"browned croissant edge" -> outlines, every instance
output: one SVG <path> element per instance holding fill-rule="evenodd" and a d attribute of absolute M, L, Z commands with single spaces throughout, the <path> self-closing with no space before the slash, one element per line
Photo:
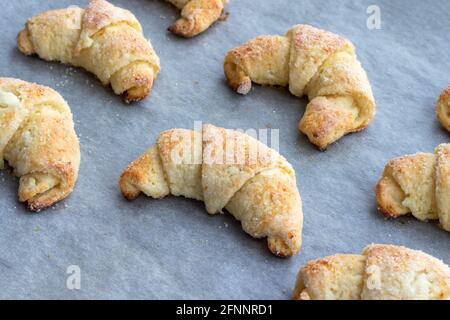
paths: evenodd
<path fill-rule="evenodd" d="M 66 199 L 73 190 L 68 189 L 62 193 L 57 193 L 51 190 L 47 191 L 45 194 L 41 194 L 35 197 L 25 201 L 25 204 L 28 209 L 33 212 L 38 213 Z M 70 183 L 69 188 L 73 188 L 77 179 L 77 175 L 74 171 L 71 163 L 66 164 L 68 165 L 62 166 L 59 170 L 61 171 L 61 175 L 66 177 Z M 60 188 L 59 184 L 54 188 Z"/>
<path fill-rule="evenodd" d="M 436 108 L 436 112 L 438 119 L 442 125 L 446 130 L 450 132 L 450 84 L 442 93 L 438 100 Z"/>
<path fill-rule="evenodd" d="M 190 0 L 192 1 L 187 1 L 183 8 L 181 8 L 181 18 L 168 28 L 169 31 L 178 36 L 186 38 L 191 38 L 196 36 L 205 31 L 213 24 L 221 18 L 224 8 L 224 3 L 227 0 Z M 176 2 L 172 4 L 176 6 Z M 166 1 L 172 2 L 171 0 Z"/>
<path fill-rule="evenodd" d="M 375 192 L 377 203 L 377 208 L 379 212 L 386 218 L 395 218 L 399 216 L 398 212 L 402 211 L 404 210 L 403 206 L 399 206 L 397 200 L 392 198 L 392 196 L 388 194 L 386 190 L 387 186 L 386 179 L 381 179 L 377 184 L 375 188 Z"/>

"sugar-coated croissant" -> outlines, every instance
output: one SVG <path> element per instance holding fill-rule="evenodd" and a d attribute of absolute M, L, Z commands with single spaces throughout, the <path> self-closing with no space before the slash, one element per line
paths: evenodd
<path fill-rule="evenodd" d="M 166 0 L 174 5 L 181 10 L 181 18 L 174 23 L 169 29 L 172 33 L 185 37 L 193 37 L 201 33 L 210 27 L 215 22 L 219 19 L 224 8 L 224 3 L 227 0 Z"/>
<path fill-rule="evenodd" d="M 17 44 L 20 51 L 27 55 L 36 54 L 43 59 L 50 61 L 57 61 L 86 69 L 96 75 L 104 85 L 111 85 L 117 95 L 123 95 L 127 102 L 140 100 L 148 96 L 160 69 L 159 59 L 148 40 L 144 37 L 140 23 L 131 12 L 114 6 L 105 0 L 92 0 L 85 10 L 74 6 L 65 9 L 48 11 L 33 17 L 28 20 L 25 28 L 18 35 Z"/>
<path fill-rule="evenodd" d="M 436 110 L 437 116 L 442 126 L 450 132 L 450 86 L 448 86 L 443 92 L 439 98 L 438 102 L 437 103 Z"/>
<path fill-rule="evenodd" d="M 20 177 L 19 196 L 19 201 L 26 202 L 31 211 L 39 211 L 67 197 L 72 191 L 77 179 L 80 160 L 80 154 L 79 143 L 75 132 L 70 108 L 61 96 L 55 91 L 47 87 L 8 78 L 0 78 L 0 168 L 4 169 L 6 164 L 14 169 L 14 174 Z"/>
<path fill-rule="evenodd" d="M 299 124 L 300 131 L 307 135 L 310 141 L 322 150 L 346 134 L 362 130 L 372 121 L 375 111 L 375 103 L 370 85 L 366 73 L 357 59 L 353 45 L 347 40 L 340 36 L 306 25 L 297 25 L 290 29 L 285 36 L 272 36 L 268 35 L 260 36 L 237 48 L 230 50 L 226 56 L 224 63 L 224 71 L 230 86 L 240 94 L 246 94 L 250 91 L 252 82 L 264 85 L 271 85 L 288 86 L 292 94 L 299 97 L 307 95 L 310 101 L 303 117 Z"/>
<path fill-rule="evenodd" d="M 450 231 L 450 144 L 441 144 L 436 149 L 434 154 L 428 153 L 420 153 L 396 158 L 391 160 L 386 166 L 381 178 L 376 187 L 376 196 L 379 208 L 382 213 L 388 217 L 396 217 L 412 213 L 413 216 L 423 221 L 439 219 L 441 225 L 446 231 Z"/>
<path fill-rule="evenodd" d="M 441 261 L 423 252 L 393 245 L 374 244 L 365 248 L 362 255 L 340 254 L 312 261 L 305 265 L 298 274 L 293 298 L 297 300 L 446 300 L 450 299 L 450 268 Z"/>
<path fill-rule="evenodd" d="M 276 255 L 284 257 L 294 255 L 300 250 L 302 225 L 303 218 L 301 200 L 296 184 L 295 172 L 289 163 L 274 150 L 246 134 L 209 125 L 204 125 L 201 132 L 181 129 L 168 130 L 160 134 L 156 144 L 134 162 L 125 170 L 120 179 L 120 188 L 125 197 L 130 200 L 135 198 L 142 192 L 153 198 L 161 198 L 170 194 L 204 201 L 208 214 L 216 214 L 225 209 L 242 222 L 243 229 L 252 236 L 258 238 L 267 237 L 269 249 Z"/>

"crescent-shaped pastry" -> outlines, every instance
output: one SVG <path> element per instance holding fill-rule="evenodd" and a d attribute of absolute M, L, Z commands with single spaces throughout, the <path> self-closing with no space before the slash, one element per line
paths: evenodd
<path fill-rule="evenodd" d="M 268 238 L 268 246 L 273 254 L 284 257 L 294 255 L 300 250 L 302 225 L 303 218 L 301 200 L 296 183 L 295 172 L 289 163 L 279 154 L 257 140 L 241 132 L 220 128 L 210 125 L 204 125 L 201 132 L 179 129 L 174 129 L 161 133 L 156 144 L 134 162 L 129 165 L 120 178 L 120 189 L 127 199 L 134 199 L 142 192 L 151 198 L 162 198 L 170 194 L 204 201 L 208 214 L 216 214 L 225 209 L 241 222 L 244 230 L 255 238 Z"/>
<path fill-rule="evenodd" d="M 130 11 L 116 7 L 104 0 L 92 0 L 85 9 L 72 6 L 66 9 L 52 10 L 35 16 L 28 20 L 25 27 L 18 35 L 17 44 L 20 51 L 27 55 L 37 54 L 41 58 L 48 61 L 55 61 L 83 68 L 97 76 L 104 85 L 110 85 L 117 95 L 124 95 L 125 100 L 129 102 L 141 100 L 149 95 L 154 82 L 160 70 L 159 59 L 148 40 L 144 37 L 140 23 Z"/>
<path fill-rule="evenodd" d="M 378 244 L 373 244 L 364 249 L 362 255 L 340 254 L 312 261 L 303 266 L 298 274 L 293 298 L 297 300 L 446 300 L 450 299 L 450 268 L 441 261 L 423 252 L 399 246 Z"/>
<path fill-rule="evenodd" d="M 7 165 L 14 169 L 14 174 L 20 178 L 19 193 L 19 201 L 26 202 L 30 210 L 39 211 L 67 197 L 73 190 L 78 174 L 80 159 L 80 152 L 79 143 L 75 132 L 70 108 L 61 96 L 55 91 L 50 88 L 10 78 L 0 78 L 0 168 L 4 169 Z"/>
<path fill-rule="evenodd" d="M 168 30 L 175 34 L 184 37 L 193 37 L 203 32 L 219 19 L 223 11 L 226 0 L 166 0 L 181 10 L 181 18 L 176 21 Z"/>
<path fill-rule="evenodd" d="M 354 46 L 346 39 L 338 35 L 306 25 L 298 25 L 293 27 L 283 36 L 276 36 L 268 35 L 260 36 L 239 47 L 230 50 L 225 58 L 224 69 L 226 77 L 231 87 L 240 94 L 247 94 L 250 90 L 253 82 L 263 85 L 269 85 L 288 86 L 291 93 L 296 96 L 301 97 L 307 95 L 310 101 L 304 115 L 299 124 L 300 131 L 307 135 L 310 141 L 321 149 L 326 149 L 328 145 L 336 141 L 346 134 L 364 129 L 373 119 L 375 112 L 375 103 L 370 84 L 366 74 L 356 56 Z"/>
<path fill-rule="evenodd" d="M 430 153 L 420 153 L 396 158 L 389 161 L 385 168 L 381 178 L 376 187 L 376 197 L 380 211 L 387 217 L 397 217 L 408 214 L 411 214 L 418 219 L 423 221 L 432 220 L 439 220 L 441 225 L 446 231 L 450 231 L 450 144 L 441 144 L 436 149 L 434 154 Z"/>

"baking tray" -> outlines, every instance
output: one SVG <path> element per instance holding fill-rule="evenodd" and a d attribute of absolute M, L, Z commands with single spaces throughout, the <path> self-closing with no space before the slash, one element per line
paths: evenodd
<path fill-rule="evenodd" d="M 387 222 L 377 211 L 373 190 L 385 164 L 391 157 L 422 151 L 432 152 L 438 144 L 449 141 L 450 137 L 435 120 L 434 107 L 440 91 L 450 83 L 450 44 L 449 1 L 351 1 L 231 0 L 226 9 L 231 15 L 194 39 L 179 39 L 166 31 L 179 14 L 168 2 L 147 0 L 117 0 L 112 2 L 135 13 L 161 59 L 162 72 L 156 82 L 151 97 L 140 103 L 128 106 L 108 88 L 102 87 L 95 77 L 81 70 L 24 56 L 16 50 L 15 37 L 29 17 L 46 10 L 75 4 L 85 6 L 88 0 L 33 1 L 16 0 L 2 3 L 0 69 L 2 75 L 39 83 L 57 89 L 71 106 L 80 140 L 82 157 L 79 179 L 74 191 L 67 200 L 39 214 L 31 214 L 16 200 L 18 180 L 5 171 L 0 173 L 0 288 L 0 298 L 101 299 L 289 299 L 299 267 L 311 259 L 341 252 L 357 253 L 370 243 L 392 243 L 423 250 L 450 264 L 449 235 L 433 223 L 423 223 L 409 217 Z M 131 203 L 123 199 L 117 184 L 119 176 L 124 168 L 154 142 L 159 132 L 171 128 L 193 128 L 195 120 L 230 128 L 280 129 L 280 151 L 296 169 L 303 202 L 304 220 L 302 253 L 290 259 L 276 258 L 266 248 L 266 242 L 246 235 L 231 215 L 208 216 L 202 203 L 173 197 L 157 201 L 142 197 Z M 229 89 L 223 75 L 222 63 L 227 50 L 261 34 L 284 34 L 293 24 L 309 24 L 347 36 L 356 46 L 358 55 L 369 76 L 377 103 L 377 117 L 367 130 L 341 139 L 325 152 L 317 151 L 297 129 L 297 125 L 308 101 L 291 96 L 286 89 L 255 86 L 249 96 L 243 97 Z M 367 27 L 368 7 L 374 4 L 381 9 L 381 29 L 372 30 Z M 81 270 L 81 290 L 70 290 L 66 284 L 72 264 Z"/>

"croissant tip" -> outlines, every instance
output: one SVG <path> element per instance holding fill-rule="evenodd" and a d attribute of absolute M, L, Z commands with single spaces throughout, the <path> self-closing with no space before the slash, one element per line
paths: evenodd
<path fill-rule="evenodd" d="M 140 194 L 141 192 L 132 185 L 128 179 L 129 179 L 129 175 L 130 173 L 126 170 L 122 175 L 119 180 L 119 186 L 121 193 L 126 200 L 131 201 L 135 200 Z"/>
<path fill-rule="evenodd" d="M 332 142 L 327 141 L 322 137 L 320 135 L 316 134 L 309 129 L 304 122 L 304 118 L 299 122 L 298 129 L 301 133 L 302 133 L 307 136 L 308 140 L 320 151 L 323 152 L 327 151 Z"/>
<path fill-rule="evenodd" d="M 307 135 L 308 138 L 311 143 L 321 152 L 325 152 L 327 151 L 330 144 L 327 144 L 319 143 L 316 141 L 314 141 Z M 305 131 L 300 130 L 302 133 L 307 134 L 303 132 Z"/>
<path fill-rule="evenodd" d="M 124 102 L 127 104 L 130 104 L 142 101 L 143 100 L 148 96 L 150 95 L 150 92 L 143 94 L 139 94 L 137 95 L 133 94 L 129 91 L 123 95 Z"/>
<path fill-rule="evenodd" d="M 122 191 L 122 194 L 125 199 L 130 202 L 134 200 L 138 197 L 137 195 L 133 194 L 123 193 Z"/>
<path fill-rule="evenodd" d="M 245 95 L 249 93 L 251 89 L 251 82 L 245 82 L 243 83 L 242 83 L 237 87 L 236 92 L 242 95 Z"/>
<path fill-rule="evenodd" d="M 35 53 L 34 50 L 33 45 L 30 39 L 28 30 L 25 28 L 21 30 L 17 36 L 17 44 L 18 50 L 22 53 L 26 55 L 32 55 Z"/>
<path fill-rule="evenodd" d="M 295 248 L 288 245 L 282 241 L 278 239 L 268 237 L 267 241 L 267 245 L 270 252 L 276 256 L 283 259 L 288 258 L 289 258 L 295 255 L 300 251 L 300 247 Z"/>
<path fill-rule="evenodd" d="M 180 27 L 176 24 L 179 24 L 176 22 L 167 29 L 168 31 L 177 36 L 184 38 L 191 38 L 197 35 L 199 34 L 194 32 L 193 32 L 187 28 L 181 27 Z"/>
<path fill-rule="evenodd" d="M 140 99 L 133 98 L 129 98 L 126 96 L 124 96 L 124 101 L 127 105 L 131 105 L 133 103 L 138 102 L 142 100 L 142 98 Z"/>
<path fill-rule="evenodd" d="M 172 33 L 174 33 L 173 29 L 173 25 L 169 27 L 168 26 L 167 31 L 168 31 Z"/>
<path fill-rule="evenodd" d="M 26 207 L 33 213 L 40 213 L 40 212 L 48 207 L 48 205 L 45 205 L 41 203 L 37 203 L 28 201 L 27 203 L 26 201 Z"/>
<path fill-rule="evenodd" d="M 377 209 L 380 214 L 385 218 L 388 219 L 397 217 L 398 215 L 393 212 L 387 208 L 381 207 L 379 204 L 377 208 Z"/>
<path fill-rule="evenodd" d="M 136 199 L 140 195 L 140 191 L 126 189 L 126 187 L 125 186 L 121 186 L 121 192 L 123 196 L 126 200 L 130 201 L 130 202 Z"/>

